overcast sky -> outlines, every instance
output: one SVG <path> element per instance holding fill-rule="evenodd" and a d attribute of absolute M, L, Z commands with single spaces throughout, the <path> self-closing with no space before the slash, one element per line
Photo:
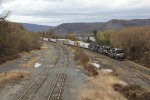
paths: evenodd
<path fill-rule="evenodd" d="M 51 25 L 57 25 L 62 23 L 73 22 L 102 22 L 107 21 L 113 19 L 135 19 L 150 18 L 150 0 L 3 0 L 2 4 L 0 8 L 0 14 L 7 11 L 11 11 L 11 13 L 8 19 L 8 20 L 16 22 L 32 23 L 36 24 Z"/>

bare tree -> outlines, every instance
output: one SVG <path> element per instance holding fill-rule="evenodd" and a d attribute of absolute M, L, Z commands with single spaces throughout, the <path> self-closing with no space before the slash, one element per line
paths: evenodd
<path fill-rule="evenodd" d="M 9 10 L 6 14 L 0 16 L 0 21 L 5 21 L 5 19 L 9 16 L 10 12 Z"/>
<path fill-rule="evenodd" d="M 11 11 L 6 11 L 8 12 L 2 15 L 0 15 L 0 21 L 5 21 L 5 19 L 9 16 L 10 12 Z M 2 0 L 0 0 L 0 7 L 2 3 Z"/>

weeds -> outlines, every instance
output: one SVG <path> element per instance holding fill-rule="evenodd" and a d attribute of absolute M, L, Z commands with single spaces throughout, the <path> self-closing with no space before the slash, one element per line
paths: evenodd
<path fill-rule="evenodd" d="M 16 71 L 9 71 L 11 72 L 0 73 L 0 86 L 1 88 L 6 86 L 7 85 L 11 83 L 11 84 L 19 82 L 19 80 L 26 78 L 28 78 L 29 74 L 28 72 Z"/>
<path fill-rule="evenodd" d="M 124 85 L 118 84 L 114 84 L 114 86 L 113 86 L 115 91 L 117 91 L 121 93 L 129 100 L 150 100 L 150 92 L 146 91 L 139 86 L 133 84 L 122 86 Z"/>
<path fill-rule="evenodd" d="M 90 76 L 93 75 L 91 76 L 98 75 L 98 73 L 94 66 L 91 64 L 90 63 L 88 55 L 86 55 L 86 53 L 82 50 L 78 48 L 75 48 L 75 60 L 77 64 L 78 65 L 82 66 L 88 73 Z"/>
<path fill-rule="evenodd" d="M 24 68 L 28 68 L 33 67 L 34 63 L 38 61 L 39 59 L 39 57 L 35 57 L 30 60 L 24 63 L 20 64 L 20 66 Z"/>
<path fill-rule="evenodd" d="M 92 64 L 88 63 L 87 63 L 85 67 L 86 70 L 88 71 L 89 75 L 96 76 L 94 75 L 98 75 L 98 73 L 94 66 Z"/>
<path fill-rule="evenodd" d="M 80 65 L 84 66 L 89 62 L 89 58 L 84 52 L 84 51 L 78 48 L 76 48 L 75 51 L 75 60 L 79 66 Z"/>
<path fill-rule="evenodd" d="M 20 56 L 18 55 L 13 55 L 9 56 L 0 56 L 0 64 L 1 64 L 14 59 L 20 58 Z"/>
<path fill-rule="evenodd" d="M 95 77 L 88 77 L 88 80 L 90 83 L 88 87 L 82 90 L 81 91 L 80 96 L 80 100 L 126 100 L 126 98 L 124 96 L 117 92 L 113 89 L 113 85 L 118 83 L 119 84 L 125 84 L 124 82 L 120 80 L 116 77 L 111 74 L 112 73 L 107 72 L 104 70 L 100 70 L 98 75 Z"/>
<path fill-rule="evenodd" d="M 32 33 L 32 32 L 27 31 L 21 24 L 13 23 L 5 21 L 6 22 L 0 21 L 0 63 L 3 63 L 9 60 L 15 59 L 18 58 L 19 53 L 24 52 L 29 52 L 31 50 L 35 49 L 39 49 L 40 45 L 38 40 L 39 40 L 38 36 L 37 35 Z"/>

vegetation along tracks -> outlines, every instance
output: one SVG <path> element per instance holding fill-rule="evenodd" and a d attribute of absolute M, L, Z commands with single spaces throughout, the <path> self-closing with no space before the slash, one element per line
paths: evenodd
<path fill-rule="evenodd" d="M 134 78 L 137 78 L 135 77 L 139 78 L 149 85 L 150 85 L 150 71 L 145 69 L 145 68 L 140 67 L 129 62 L 125 60 L 126 61 L 119 61 L 108 57 L 104 55 L 101 55 L 97 56 L 98 53 L 92 52 L 88 50 L 89 52 L 94 53 L 97 57 L 101 57 L 99 56 L 103 57 L 103 58 L 108 60 L 112 62 L 112 64 L 113 64 L 123 69 L 123 70 L 127 70 L 133 72 L 134 74 Z"/>

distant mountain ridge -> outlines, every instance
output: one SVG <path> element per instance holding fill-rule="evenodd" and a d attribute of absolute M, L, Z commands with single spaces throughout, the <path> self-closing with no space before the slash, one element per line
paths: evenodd
<path fill-rule="evenodd" d="M 128 27 L 135 26 L 141 27 L 146 26 L 150 26 L 150 19 L 139 19 L 125 20 L 121 20 L 113 19 L 115 20 L 111 20 L 107 22 L 103 22 L 91 23 L 66 23 L 59 25 L 58 26 L 54 28 L 55 32 L 59 34 L 66 34 L 73 33 L 77 35 L 87 35 L 91 34 L 93 30 L 101 31 L 110 30 L 120 30 Z"/>
<path fill-rule="evenodd" d="M 23 27 L 30 31 L 35 32 L 40 32 L 47 31 L 54 28 L 54 26 L 40 25 L 34 24 L 24 23 L 20 23 L 24 26 Z"/>
<path fill-rule="evenodd" d="M 122 20 L 115 19 L 111 20 L 107 22 L 98 22 L 86 23 L 80 22 L 82 23 L 64 23 L 59 25 L 55 27 L 55 26 L 38 25 L 35 24 L 21 23 L 27 30 L 35 32 L 43 31 L 47 31 L 51 30 L 55 31 L 56 34 L 60 34 L 62 35 L 69 34 L 73 34 L 81 36 L 84 35 L 82 36 L 92 35 L 90 34 L 94 31 L 93 30 L 101 31 L 112 30 L 120 30 L 128 27 L 135 26 L 142 27 L 146 26 L 150 26 L 150 19 L 138 19 L 126 20 Z"/>

